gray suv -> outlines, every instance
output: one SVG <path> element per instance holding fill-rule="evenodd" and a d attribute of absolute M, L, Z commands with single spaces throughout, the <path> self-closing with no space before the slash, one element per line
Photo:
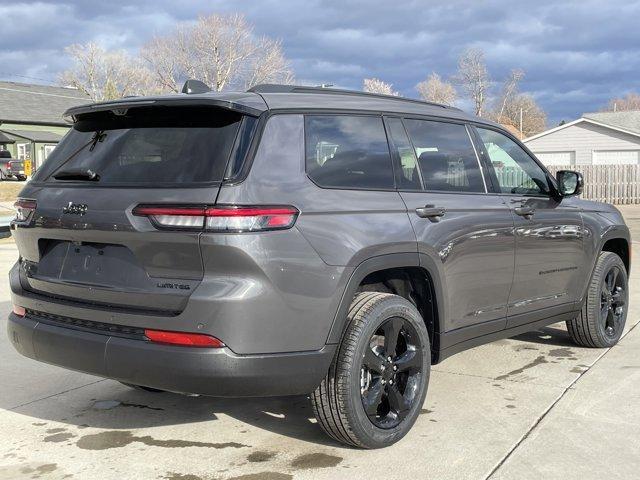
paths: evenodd
<path fill-rule="evenodd" d="M 363 448 L 385 447 L 404 437 L 415 421 L 425 399 L 431 366 L 462 350 L 564 320 L 578 345 L 609 348 L 621 337 L 627 312 L 630 234 L 619 212 L 610 205 L 578 199 L 583 180 L 578 172 L 560 171 L 554 179 L 535 157 L 501 126 L 450 107 L 394 97 L 320 88 L 262 85 L 241 93 L 213 93 L 190 81 L 182 94 L 121 100 L 71 108 L 67 113 L 74 126 L 21 192 L 12 229 L 21 256 L 10 273 L 13 306 L 7 332 L 15 348 L 26 357 L 149 389 L 217 396 L 309 395 L 319 424 L 334 440 Z"/>

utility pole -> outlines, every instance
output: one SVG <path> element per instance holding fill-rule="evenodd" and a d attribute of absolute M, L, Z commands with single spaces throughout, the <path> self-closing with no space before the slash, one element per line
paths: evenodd
<path fill-rule="evenodd" d="M 519 117 L 520 129 L 519 127 L 520 133 L 520 139 L 524 138 L 523 137 L 523 109 L 524 108 L 520 107 L 520 112 Z"/>

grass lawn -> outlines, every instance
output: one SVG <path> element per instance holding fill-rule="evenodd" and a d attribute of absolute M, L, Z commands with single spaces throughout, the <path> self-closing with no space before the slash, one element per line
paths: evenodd
<path fill-rule="evenodd" d="M 0 201 L 14 201 L 17 196 L 19 192 L 24 186 L 26 182 L 19 182 L 9 180 L 0 182 Z"/>

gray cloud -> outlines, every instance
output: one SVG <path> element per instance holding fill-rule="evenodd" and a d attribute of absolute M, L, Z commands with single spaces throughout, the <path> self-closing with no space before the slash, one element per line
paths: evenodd
<path fill-rule="evenodd" d="M 491 76 L 498 84 L 512 68 L 523 68 L 527 73 L 521 89 L 533 94 L 549 114 L 552 122 L 575 118 L 584 112 L 599 109 L 611 97 L 637 89 L 640 69 L 640 29 L 636 26 L 640 13 L 640 1 L 538 1 L 533 4 L 529 1 L 415 1 L 313 0 L 298 2 L 292 0 L 234 1 L 153 0 L 94 2 L 68 0 L 15 3 L 0 0 L 0 77 L 20 80 L 19 74 L 52 82 L 67 64 L 63 51 L 66 45 L 94 40 L 107 47 L 135 51 L 155 34 L 166 32 L 178 21 L 192 21 L 200 14 L 241 11 L 255 26 L 256 33 L 280 38 L 298 77 L 310 83 L 332 83 L 343 87 L 360 88 L 364 77 L 375 76 L 390 82 L 405 96 L 416 96 L 414 85 L 434 70 L 447 78 L 455 72 L 457 55 L 469 45 L 484 49 Z"/>

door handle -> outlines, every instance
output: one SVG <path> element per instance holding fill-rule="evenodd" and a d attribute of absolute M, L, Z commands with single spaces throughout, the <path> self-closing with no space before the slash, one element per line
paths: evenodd
<path fill-rule="evenodd" d="M 524 217 L 525 219 L 529 219 L 534 215 L 535 211 L 534 207 L 528 206 L 522 206 L 514 208 L 514 212 L 518 215 Z"/>
<path fill-rule="evenodd" d="M 416 213 L 419 217 L 424 218 L 428 218 L 432 221 L 437 222 L 445 215 L 445 208 L 441 207 L 437 207 L 433 205 L 425 205 L 424 207 L 416 208 Z"/>

